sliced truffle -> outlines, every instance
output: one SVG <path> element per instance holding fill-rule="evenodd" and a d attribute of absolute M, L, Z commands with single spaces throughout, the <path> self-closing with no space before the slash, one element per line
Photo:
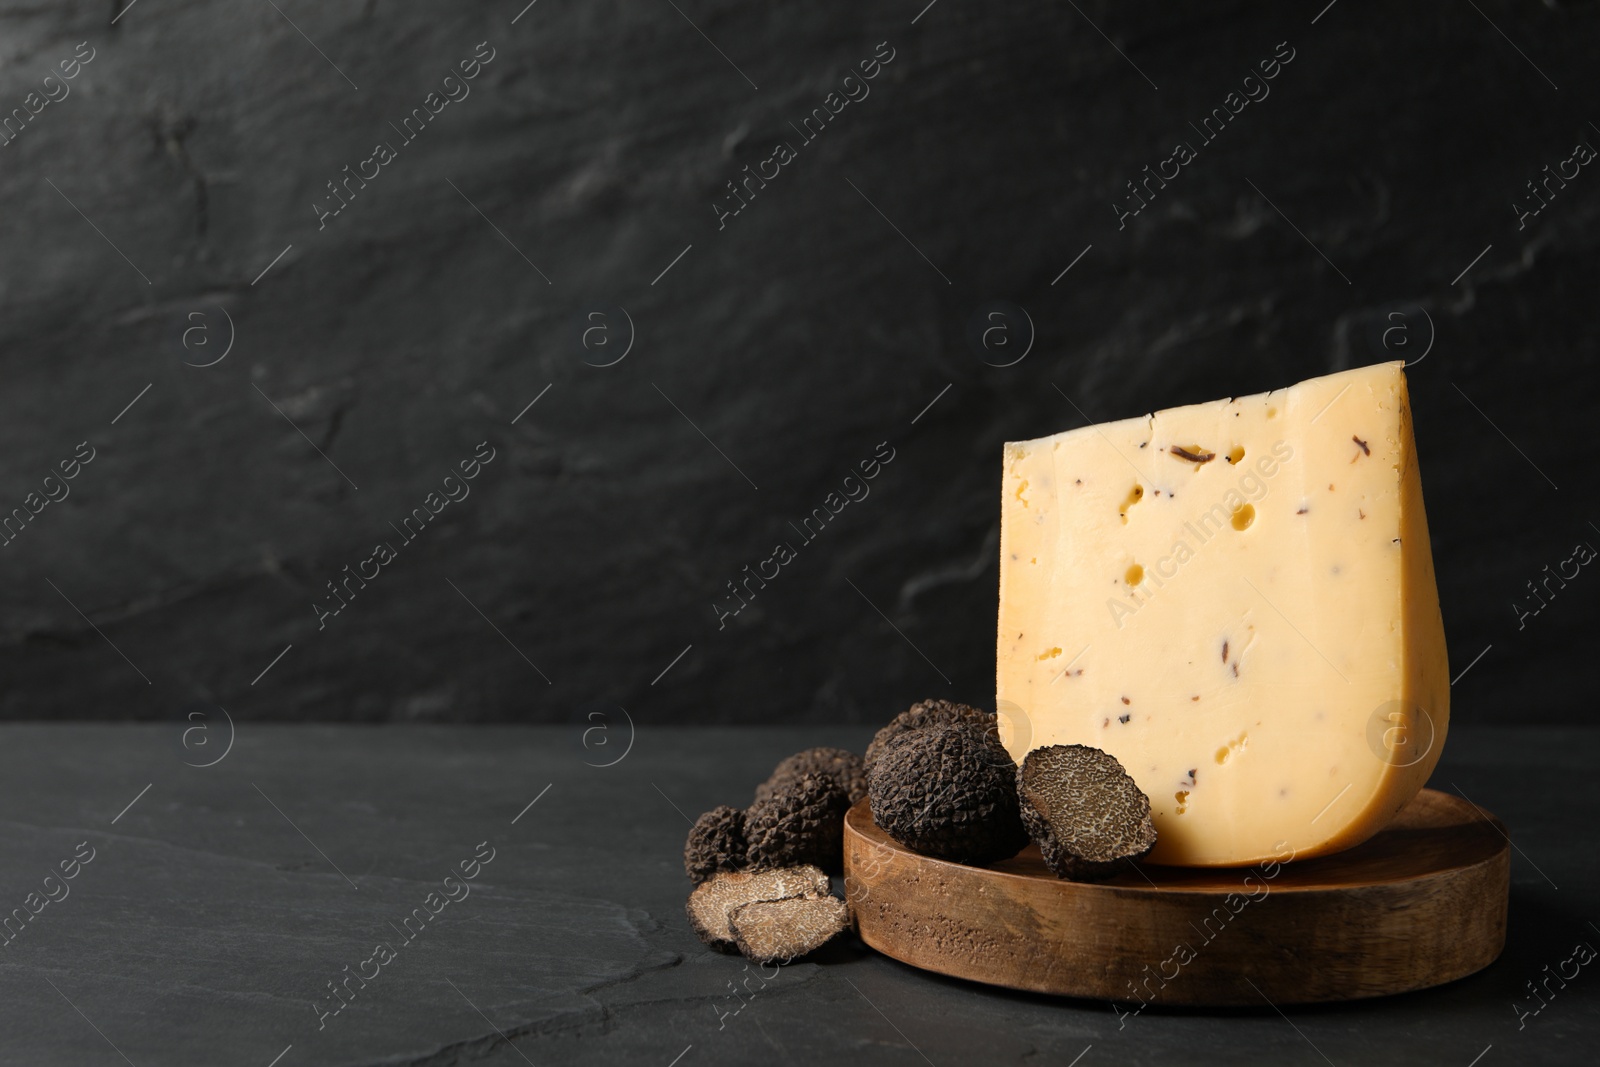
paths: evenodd
<path fill-rule="evenodd" d="M 1020 820 L 1014 765 L 991 733 L 970 723 L 927 727 L 908 731 L 885 744 L 869 772 L 869 799 L 876 825 L 905 846 L 934 857 L 970 864 L 983 864 L 1012 856 L 1025 846 L 1029 837 Z"/>
<path fill-rule="evenodd" d="M 794 897 L 781 900 L 752 902 L 735 908 L 729 915 L 729 924 L 740 952 L 749 960 L 760 963 L 786 963 L 818 949 L 848 928 L 851 922 L 845 902 L 831 896 L 821 897 Z"/>
<path fill-rule="evenodd" d="M 996 719 L 993 714 L 974 707 L 945 700 L 935 699 L 918 702 L 897 716 L 877 733 L 867 749 L 864 763 L 869 772 L 886 745 L 895 738 L 909 731 L 928 727 L 955 724 L 970 724 L 992 731 L 997 731 Z"/>
<path fill-rule="evenodd" d="M 698 885 L 718 871 L 732 871 L 744 868 L 747 845 L 744 829 L 744 811 L 724 805 L 701 814 L 689 832 L 684 851 L 684 869 L 692 882 Z"/>
<path fill-rule="evenodd" d="M 824 774 L 807 774 L 789 780 L 770 797 L 754 802 L 745 814 L 746 865 L 753 868 L 782 867 L 813 864 L 833 873 L 842 873 L 843 817 L 850 805 L 847 795 L 831 776 Z"/>
<path fill-rule="evenodd" d="M 826 747 L 815 747 L 792 755 L 778 764 L 771 776 L 755 790 L 754 800 L 767 799 L 783 789 L 792 780 L 814 773 L 830 775 L 845 792 L 851 805 L 866 795 L 866 777 L 862 757 L 845 749 Z"/>
<path fill-rule="evenodd" d="M 732 951 L 736 937 L 728 920 L 734 909 L 753 902 L 779 900 L 795 897 L 828 897 L 830 886 L 828 876 L 814 865 L 756 871 L 718 872 L 695 889 L 688 898 L 686 911 L 696 933 L 707 945 Z"/>
<path fill-rule="evenodd" d="M 1030 751 L 1016 774 L 1023 821 L 1033 839 L 1039 843 L 1046 865 L 1061 878 L 1079 881 L 1096 881 L 1116 874 L 1126 860 L 1140 859 L 1154 847 L 1157 834 L 1150 816 L 1150 802 L 1116 758 L 1099 749 L 1078 745 L 1052 745 Z"/>

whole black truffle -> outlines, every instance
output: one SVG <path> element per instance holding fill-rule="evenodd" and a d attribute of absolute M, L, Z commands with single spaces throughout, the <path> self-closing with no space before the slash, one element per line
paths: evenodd
<path fill-rule="evenodd" d="M 1060 877 L 1077 881 L 1093 881 L 1114 875 L 1126 861 L 1141 858 L 1153 848 L 1157 834 L 1150 816 L 1150 802 L 1115 757 L 1099 749 L 1078 745 L 1053 745 L 1032 750 L 1016 773 L 1023 821 L 1031 837 L 1039 843 L 1046 865 Z"/>
<path fill-rule="evenodd" d="M 869 771 L 869 794 L 872 816 L 880 828 L 904 845 L 927 855 L 968 864 L 983 864 L 1010 857 L 1026 845 L 1029 837 L 1021 822 L 1016 787 L 1015 767 L 992 734 L 969 723 L 915 728 L 887 742 Z"/>
<path fill-rule="evenodd" d="M 790 780 L 771 796 L 755 802 L 745 813 L 746 863 L 751 868 L 785 867 L 812 864 L 832 873 L 842 873 L 843 817 L 850 805 L 847 795 L 830 775 L 808 774 Z"/>
<path fill-rule="evenodd" d="M 897 716 L 878 732 L 866 750 L 864 764 L 869 772 L 886 745 L 894 739 L 909 731 L 927 727 L 960 724 L 973 725 L 992 732 L 997 730 L 996 719 L 993 714 L 971 706 L 939 699 L 920 701 Z"/>
<path fill-rule="evenodd" d="M 701 814 L 689 832 L 684 851 L 685 870 L 692 883 L 697 885 L 705 881 L 718 871 L 735 871 L 744 867 L 747 844 L 744 830 L 745 814 L 738 809 L 723 805 Z"/>
<path fill-rule="evenodd" d="M 754 799 L 758 801 L 769 798 L 784 788 L 791 780 L 815 773 L 829 775 L 846 793 L 849 801 L 852 805 L 866 795 L 866 776 L 862 757 L 847 750 L 829 747 L 814 747 L 792 755 L 778 764 L 771 776 L 756 789 Z"/>

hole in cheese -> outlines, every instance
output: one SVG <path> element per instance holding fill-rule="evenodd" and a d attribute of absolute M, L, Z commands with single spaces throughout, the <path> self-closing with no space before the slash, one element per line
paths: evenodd
<path fill-rule="evenodd" d="M 1143 498 L 1144 488 L 1136 482 L 1130 491 L 1119 512 L 1121 519 L 1125 524 L 1128 520 L 1128 511 Z"/>
<path fill-rule="evenodd" d="M 1227 454 L 1227 459 L 1230 464 L 1237 464 L 1245 457 L 1245 449 L 1241 446 L 1234 446 Z"/>
<path fill-rule="evenodd" d="M 1135 563 L 1128 568 L 1125 575 L 1125 579 L 1128 585 L 1133 586 L 1139 585 L 1144 579 L 1144 569 L 1141 564 Z"/>
<path fill-rule="evenodd" d="M 1245 504 L 1233 513 L 1232 522 L 1233 528 L 1238 531 L 1247 530 L 1255 520 L 1255 510 L 1251 504 Z"/>

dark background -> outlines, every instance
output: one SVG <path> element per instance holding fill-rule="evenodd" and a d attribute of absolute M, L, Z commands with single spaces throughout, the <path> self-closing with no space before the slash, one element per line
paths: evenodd
<path fill-rule="evenodd" d="M 1 153 L 0 509 L 10 510 L 85 439 L 97 457 L 1 554 L 0 717 L 172 719 L 220 703 L 236 718 L 566 722 L 620 706 L 645 723 L 878 721 L 925 695 L 992 701 L 1001 443 L 1188 402 L 1256 392 L 1353 365 L 1428 354 L 1409 372 L 1453 675 L 1486 653 L 1454 690 L 1457 721 L 1588 723 L 1597 615 L 1586 572 L 1521 629 L 1512 603 L 1583 540 L 1600 545 L 1593 438 L 1600 427 L 1592 332 L 1600 168 L 1590 165 L 1521 231 L 1511 202 L 1582 139 L 1596 146 L 1596 5 L 1356 3 L 1159 5 L 979 4 L 966 0 L 885 4 L 634 0 L 503 2 L 107 0 L 0 4 L 0 114 L 8 113 L 84 40 L 96 57 Z M 719 632 L 712 603 L 885 440 L 897 458 L 753 604 Z M 1113 202 L 1285 40 L 1296 57 L 1152 205 L 1119 232 Z M 320 633 L 311 604 L 486 439 L 497 459 Z M 854 102 L 720 233 L 711 204 L 885 40 L 896 57 Z M 496 51 L 485 71 L 322 231 L 312 206 L 483 40 Z M 993 301 L 1008 301 L 1011 348 L 986 350 L 971 339 Z M 635 328 L 626 359 L 621 314 L 608 310 L 611 347 L 582 348 L 588 312 L 622 307 Z"/>

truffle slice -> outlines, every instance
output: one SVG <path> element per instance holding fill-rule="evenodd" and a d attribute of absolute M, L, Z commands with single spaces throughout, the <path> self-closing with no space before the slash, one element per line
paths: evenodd
<path fill-rule="evenodd" d="M 744 813 L 738 809 L 723 805 L 701 814 L 689 832 L 684 851 L 684 863 L 686 874 L 696 886 L 718 871 L 732 871 L 744 868 L 747 845 L 744 829 Z"/>
<path fill-rule="evenodd" d="M 957 724 L 969 724 L 992 731 L 997 731 L 995 715 L 974 707 L 945 700 L 935 699 L 918 702 L 897 716 L 877 733 L 866 751 L 864 763 L 869 772 L 884 748 L 895 738 L 909 731 L 934 726 Z"/>
<path fill-rule="evenodd" d="M 697 887 L 688 898 L 686 910 L 695 932 L 705 943 L 724 950 L 733 949 L 736 936 L 729 922 L 729 915 L 736 909 L 751 902 L 779 900 L 795 897 L 823 897 L 829 895 L 830 884 L 826 874 L 814 865 L 758 871 L 719 872 Z"/>
<path fill-rule="evenodd" d="M 843 817 L 849 806 L 849 798 L 830 775 L 808 774 L 790 780 L 771 797 L 756 801 L 745 813 L 746 862 L 751 868 L 782 867 L 812 864 L 834 873 L 842 873 Z"/>
<path fill-rule="evenodd" d="M 1023 821 L 1033 839 L 1039 843 L 1046 865 L 1061 878 L 1079 881 L 1096 881 L 1116 874 L 1124 861 L 1140 859 L 1154 847 L 1157 834 L 1150 816 L 1150 802 L 1114 756 L 1095 748 L 1078 745 L 1053 745 L 1032 750 L 1025 758 L 1017 774 Z"/>
<path fill-rule="evenodd" d="M 789 781 L 814 773 L 827 774 L 844 790 L 851 805 L 865 796 L 867 791 L 864 763 L 859 755 L 844 749 L 828 747 L 815 747 L 792 755 L 779 763 L 769 778 L 755 789 L 754 801 L 765 800 L 783 789 Z"/>
<path fill-rule="evenodd" d="M 845 901 L 829 897 L 794 897 L 781 900 L 753 902 L 739 906 L 730 913 L 729 920 L 739 951 L 749 960 L 760 963 L 786 963 L 818 949 L 848 928 L 851 923 Z"/>
<path fill-rule="evenodd" d="M 1029 837 L 1020 820 L 1015 767 L 993 734 L 969 724 L 915 728 L 889 741 L 869 770 L 869 796 L 872 814 L 877 825 L 902 844 L 929 856 L 969 864 L 984 864 L 1011 856 L 1025 846 Z"/>

